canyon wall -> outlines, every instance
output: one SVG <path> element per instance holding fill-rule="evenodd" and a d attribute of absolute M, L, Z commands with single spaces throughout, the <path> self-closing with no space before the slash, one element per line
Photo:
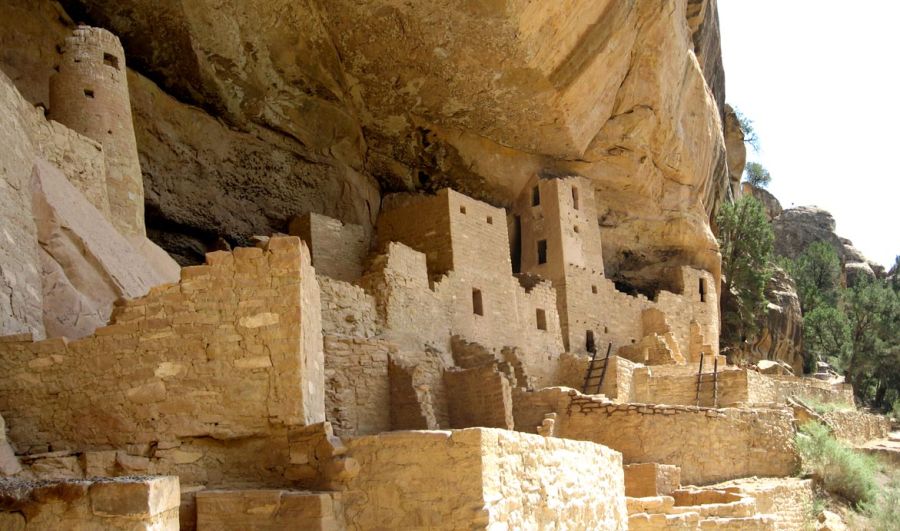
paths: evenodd
<path fill-rule="evenodd" d="M 509 206 L 534 174 L 578 173 L 591 179 L 597 193 L 605 263 L 610 276 L 640 288 L 659 289 L 659 277 L 681 264 L 719 273 L 719 256 L 709 220 L 719 204 L 731 196 L 724 135 L 724 83 L 715 0 L 572 1 L 559 3 L 441 1 L 437 4 L 400 6 L 388 1 L 157 1 L 66 0 L 62 2 L 11 0 L 5 4 L 9 47 L 2 64 L 32 103 L 47 103 L 45 84 L 55 65 L 55 47 L 74 20 L 107 28 L 120 36 L 130 65 L 129 82 L 145 190 L 148 235 L 183 263 L 197 263 L 211 246 L 246 243 L 251 235 L 285 230 L 290 217 L 312 211 L 372 229 L 382 192 L 451 187 L 498 206 Z"/>

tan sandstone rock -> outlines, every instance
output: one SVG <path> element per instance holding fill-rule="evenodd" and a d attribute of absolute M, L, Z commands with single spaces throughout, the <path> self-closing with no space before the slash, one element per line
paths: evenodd
<path fill-rule="evenodd" d="M 171 266 L 159 272 L 114 227 L 73 187 L 59 170 L 43 160 L 36 160 L 33 174 L 34 214 L 37 225 L 44 279 L 44 323 L 49 335 L 76 338 L 92 333 L 95 329 L 106 324 L 114 302 L 120 297 L 134 298 L 146 294 L 151 287 L 173 279 Z"/>

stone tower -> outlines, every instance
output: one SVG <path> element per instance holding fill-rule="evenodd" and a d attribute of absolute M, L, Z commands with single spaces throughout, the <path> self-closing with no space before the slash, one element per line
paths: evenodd
<path fill-rule="evenodd" d="M 58 72 L 50 80 L 50 118 L 102 144 L 107 163 L 107 179 L 106 186 L 113 225 L 124 235 L 145 235 L 143 185 L 132 118 L 123 49 L 118 38 L 106 30 L 80 25 L 66 40 Z"/>

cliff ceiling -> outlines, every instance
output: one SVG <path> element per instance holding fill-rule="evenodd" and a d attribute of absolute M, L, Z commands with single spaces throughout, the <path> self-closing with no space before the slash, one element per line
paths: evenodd
<path fill-rule="evenodd" d="M 371 227 L 384 193 L 449 186 L 499 206 L 508 206 L 534 174 L 577 173 L 592 179 L 598 192 L 605 261 L 609 275 L 647 288 L 670 267 L 687 264 L 718 272 L 718 251 L 708 218 L 728 192 L 729 179 L 723 134 L 724 88 L 715 0 L 568 0 L 550 3 L 521 0 L 403 2 L 396 0 L 64 0 L 61 7 L 50 1 L 6 0 L 3 67 L 32 102 L 44 102 L 42 88 L 53 67 L 54 48 L 66 25 L 81 21 L 108 28 L 120 36 L 127 54 L 137 137 L 144 175 L 149 235 L 184 261 L 195 260 L 216 236 L 239 244 L 254 234 L 282 230 L 290 216 L 312 210 Z"/>

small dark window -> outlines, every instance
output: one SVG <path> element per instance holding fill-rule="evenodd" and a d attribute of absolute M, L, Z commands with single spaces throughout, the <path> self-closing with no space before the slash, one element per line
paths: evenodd
<path fill-rule="evenodd" d="M 483 303 L 482 294 L 481 290 L 473 288 L 472 293 L 473 313 L 477 315 L 484 315 Z"/>
<path fill-rule="evenodd" d="M 538 260 L 538 264 L 543 264 L 547 263 L 547 240 L 539 240 L 537 243 Z"/>
<path fill-rule="evenodd" d="M 579 228 L 576 224 L 573 228 L 575 233 L 579 233 Z"/>
<path fill-rule="evenodd" d="M 594 332 L 591 330 L 586 330 L 586 338 L 585 347 L 587 351 L 592 353 L 596 352 L 596 345 L 594 336 Z"/>
<path fill-rule="evenodd" d="M 577 187 L 572 186 L 572 194 L 574 209 L 577 210 L 579 209 L 579 196 Z"/>
<path fill-rule="evenodd" d="M 493 220 L 492 216 L 487 216 L 486 220 L 488 224 L 493 224 Z"/>
<path fill-rule="evenodd" d="M 84 89 L 84 95 L 88 98 L 89 98 L 93 99 L 95 97 L 94 90 L 90 89 Z"/>
<path fill-rule="evenodd" d="M 540 201 L 541 199 L 540 194 L 540 190 L 538 186 L 534 186 L 532 190 L 532 206 L 536 206 L 540 205 Z"/>
<path fill-rule="evenodd" d="M 460 206 L 460 208 L 459 210 L 461 214 L 466 214 L 467 212 L 465 206 Z"/>
<path fill-rule="evenodd" d="M 103 60 L 104 64 L 112 67 L 118 70 L 119 68 L 119 61 L 117 57 L 113 55 L 108 53 L 104 53 Z"/>
<path fill-rule="evenodd" d="M 702 302 L 706 302 L 706 279 L 700 277 L 699 282 L 699 289 L 700 301 Z"/>
<path fill-rule="evenodd" d="M 607 334 L 608 334 L 608 327 L 606 326 L 604 326 L 604 333 Z"/>
<path fill-rule="evenodd" d="M 547 329 L 546 315 L 545 310 L 541 309 L 536 309 L 536 321 L 538 329 L 546 331 Z"/>
<path fill-rule="evenodd" d="M 597 294 L 598 293 L 598 289 L 596 285 L 592 285 L 591 288 L 593 294 Z"/>

